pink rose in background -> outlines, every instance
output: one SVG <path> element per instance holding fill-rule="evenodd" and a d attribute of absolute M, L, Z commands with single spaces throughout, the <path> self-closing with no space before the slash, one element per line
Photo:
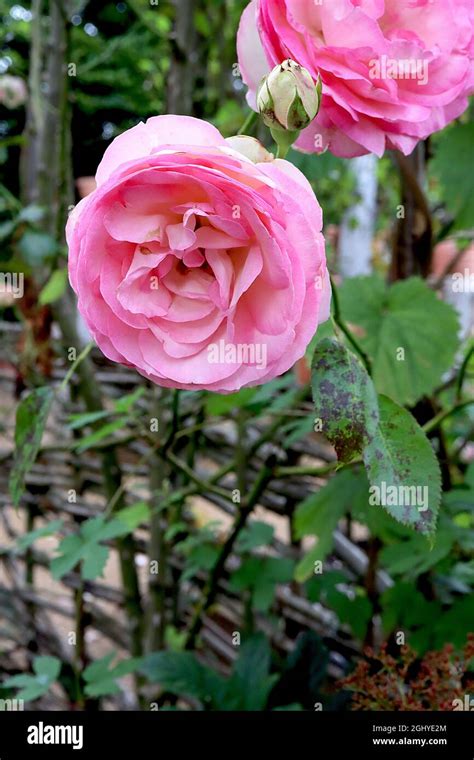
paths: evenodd
<path fill-rule="evenodd" d="M 106 151 L 96 174 L 97 189 L 81 201 L 72 212 L 67 225 L 70 282 L 78 296 L 78 307 L 102 352 L 110 359 L 132 367 L 157 384 L 167 387 L 231 392 L 246 386 L 263 383 L 288 370 L 303 354 L 319 323 L 328 318 L 330 294 L 322 233 L 322 212 L 308 182 L 292 164 L 272 158 L 253 138 L 231 138 L 227 142 L 211 124 L 189 117 L 158 115 L 118 136 Z"/>
<path fill-rule="evenodd" d="M 474 27 L 474 0 L 326 0 L 321 3 L 314 0 L 253 0 L 243 13 L 238 34 L 238 56 L 243 79 L 249 88 L 248 103 L 255 109 L 256 91 L 263 76 L 284 59 L 291 58 L 307 69 L 315 79 L 320 75 L 323 83 L 322 105 L 318 116 L 302 133 L 295 146 L 307 152 L 320 152 L 328 147 L 336 156 L 352 157 L 371 152 L 381 156 L 386 148 L 396 148 L 409 155 L 418 141 L 441 129 L 463 112 L 468 105 L 467 96 L 473 91 Z"/>
<path fill-rule="evenodd" d="M 25 104 L 28 94 L 26 83 L 21 77 L 5 74 L 5 75 L 0 76 L 0 104 L 9 109 L 15 109 Z"/>

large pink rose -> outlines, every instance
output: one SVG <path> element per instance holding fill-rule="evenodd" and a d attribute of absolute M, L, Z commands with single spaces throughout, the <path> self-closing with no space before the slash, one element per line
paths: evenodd
<path fill-rule="evenodd" d="M 336 156 L 351 157 L 371 152 L 381 156 L 386 148 L 396 148 L 409 155 L 419 140 L 442 128 L 466 109 L 468 95 L 473 91 L 474 27 L 474 0 L 324 0 L 253 0 L 243 13 L 238 36 L 238 56 L 243 79 L 249 87 L 249 104 L 255 108 L 255 94 L 261 79 L 269 70 L 286 58 L 291 58 L 307 68 L 316 80 L 319 73 L 323 83 L 323 98 L 319 115 L 300 136 L 296 146 L 307 152 L 320 152 L 328 147 Z"/>
<path fill-rule="evenodd" d="M 330 291 L 328 283 L 320 207 L 306 178 L 288 162 L 274 159 L 251 138 L 232 138 L 227 142 L 211 124 L 183 116 L 156 116 L 117 137 L 106 151 L 97 172 L 97 189 L 75 207 L 67 225 L 70 282 L 78 296 L 78 307 L 102 352 L 110 359 L 136 368 L 142 374 L 161 386 L 229 392 L 265 382 L 289 369 L 303 354 L 319 323 L 328 317 Z M 243 144 L 253 161 L 236 149 Z"/>

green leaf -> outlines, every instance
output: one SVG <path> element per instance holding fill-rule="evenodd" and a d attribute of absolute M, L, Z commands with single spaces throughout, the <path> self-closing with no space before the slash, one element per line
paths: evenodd
<path fill-rule="evenodd" d="M 112 435 L 116 431 L 122 428 L 125 424 L 123 419 L 119 419 L 108 423 L 92 433 L 82 438 L 78 443 L 76 448 L 78 453 L 82 453 L 95 445 L 104 439 Z"/>
<path fill-rule="evenodd" d="M 111 412 L 107 410 L 102 410 L 98 411 L 70 415 L 69 420 L 69 428 L 72 430 L 81 428 L 91 424 L 99 420 L 110 416 Z"/>
<path fill-rule="evenodd" d="M 398 522 L 408 525 L 422 533 L 432 534 L 435 528 L 441 496 L 441 476 L 438 462 L 429 441 L 412 415 L 387 397 L 379 396 L 380 419 L 379 424 L 363 453 L 364 462 L 371 487 L 371 498 L 379 495 L 383 506 Z"/>
<path fill-rule="evenodd" d="M 14 231 L 16 227 L 16 220 L 9 220 L 0 224 L 0 241 L 4 241 L 10 237 Z"/>
<path fill-rule="evenodd" d="M 93 580 L 102 575 L 109 556 L 109 550 L 106 546 L 95 544 L 93 548 L 83 557 L 82 576 L 85 580 Z"/>
<path fill-rule="evenodd" d="M 399 542 L 383 548 L 380 554 L 380 560 L 391 576 L 402 574 L 409 577 L 416 577 L 433 567 L 444 558 L 449 555 L 455 542 L 455 535 L 453 531 L 447 530 L 437 532 L 435 545 L 428 552 L 425 537 L 418 535 L 413 535 L 407 541 Z"/>
<path fill-rule="evenodd" d="M 449 611 L 436 620 L 434 648 L 439 649 L 448 641 L 458 650 L 465 645 L 467 636 L 472 633 L 472 622 L 474 618 L 474 595 L 471 594 L 456 601 Z"/>
<path fill-rule="evenodd" d="M 69 535 L 60 542 L 58 549 L 60 556 L 53 558 L 50 566 L 53 577 L 58 579 L 71 570 L 80 562 L 82 562 L 81 571 L 82 577 L 86 580 L 91 580 L 98 577 L 102 574 L 109 555 L 108 547 L 101 545 L 101 541 L 111 540 L 130 532 L 127 522 L 114 518 L 106 521 L 105 516 L 101 515 L 82 523 L 79 534 Z"/>
<path fill-rule="evenodd" d="M 238 657 L 233 667 L 230 678 L 226 679 L 200 663 L 194 654 L 184 651 L 167 651 L 151 653 L 142 658 L 139 670 L 153 683 L 158 683 L 162 689 L 177 695 L 192 697 L 197 699 L 208 708 L 218 710 L 262 710 L 266 705 L 268 696 L 274 684 L 276 676 L 269 675 L 271 654 L 269 645 L 262 633 L 248 639 L 243 643 Z"/>
<path fill-rule="evenodd" d="M 45 214 L 45 210 L 43 207 L 33 204 L 31 204 L 23 208 L 20 212 L 17 218 L 19 222 L 26 222 L 30 224 L 35 224 L 39 222 L 43 218 Z"/>
<path fill-rule="evenodd" d="M 17 408 L 15 434 L 15 455 L 9 483 L 10 492 L 14 506 L 18 506 L 24 489 L 25 478 L 35 461 L 40 447 L 44 430 L 51 406 L 54 394 L 51 387 L 42 387 L 34 390 L 22 399 Z"/>
<path fill-rule="evenodd" d="M 201 570 L 210 571 L 213 567 L 219 554 L 219 548 L 208 543 L 203 543 L 194 547 L 189 553 L 187 557 L 185 567 L 181 577 L 183 582 L 193 577 Z"/>
<path fill-rule="evenodd" d="M 373 614 L 372 606 L 364 590 L 357 587 L 353 596 L 354 587 L 351 588 L 351 597 L 345 590 L 348 584 L 348 578 L 339 571 L 329 571 L 314 577 L 307 585 L 307 596 L 311 601 L 325 604 L 336 613 L 341 623 L 349 625 L 355 636 L 360 639 L 364 638 L 369 621 Z"/>
<path fill-rule="evenodd" d="M 115 513 L 115 519 L 126 526 L 127 532 L 133 532 L 141 523 L 146 523 L 150 516 L 150 509 L 146 502 L 139 502 Z"/>
<path fill-rule="evenodd" d="M 474 121 L 466 124 L 456 124 L 440 133 L 437 137 L 435 143 L 436 148 L 434 157 L 430 163 L 430 174 L 438 177 L 442 188 L 442 198 L 455 221 L 454 229 L 471 229 L 474 216 L 474 196 L 472 192 L 472 177 L 474 173 L 474 157 L 472 151 L 472 146 L 474 142 Z"/>
<path fill-rule="evenodd" d="M 48 656 L 39 656 L 34 659 L 33 668 L 34 672 L 39 676 L 47 676 L 52 681 L 58 677 L 61 667 L 61 663 L 56 657 Z"/>
<path fill-rule="evenodd" d="M 85 691 L 88 696 L 95 697 L 100 697 L 120 693 L 120 688 L 116 680 L 138 670 L 142 663 L 141 658 L 131 658 L 122 660 L 111 667 L 112 662 L 117 654 L 114 651 L 97 660 L 86 668 L 83 673 L 84 679 L 87 683 Z"/>
<path fill-rule="evenodd" d="M 430 393 L 439 383 L 443 374 L 451 367 L 459 344 L 458 333 L 459 325 L 455 310 L 448 304 L 440 300 L 432 289 L 422 280 L 414 277 L 394 284 L 388 288 L 379 276 L 352 278 L 345 280 L 339 290 L 342 314 L 345 321 L 355 326 L 358 340 L 371 359 L 373 367 L 373 381 L 378 392 L 388 396 L 402 405 L 414 405 L 422 396 Z"/>
<path fill-rule="evenodd" d="M 39 656 L 34 659 L 33 664 L 33 674 L 18 674 L 8 679 L 3 683 L 3 687 L 8 688 L 21 688 L 16 697 L 25 701 L 33 701 L 46 694 L 59 675 L 61 668 L 61 663 L 57 658 L 50 656 Z"/>
<path fill-rule="evenodd" d="M 295 578 L 298 582 L 303 582 L 313 574 L 315 561 L 323 562 L 332 549 L 333 545 L 333 533 L 343 515 L 353 507 L 354 502 L 361 499 L 367 501 L 367 482 L 365 476 L 348 469 L 342 471 L 329 480 L 327 484 L 314 493 L 310 494 L 305 500 L 298 505 L 294 517 L 294 529 L 296 538 L 312 535 L 318 538 L 317 544 L 306 554 L 296 567 Z"/>
<path fill-rule="evenodd" d="M 226 709 L 237 709 L 247 711 L 259 711 L 265 708 L 269 694 L 278 676 L 269 676 L 271 661 L 271 651 L 268 641 L 263 634 L 256 634 L 244 642 L 241 647 L 239 656 L 236 661 L 227 688 L 226 693 L 231 696 L 232 701 Z M 235 699 L 237 703 L 231 704 Z"/>
<path fill-rule="evenodd" d="M 317 415 L 323 420 L 323 431 L 328 439 L 335 447 L 339 458 L 347 462 L 357 454 L 362 454 L 370 486 L 369 504 L 380 504 L 399 522 L 426 534 L 434 532 L 441 495 L 441 480 L 439 466 L 431 445 L 412 415 L 387 397 L 376 395 L 372 381 L 356 357 L 339 342 L 324 340 L 317 346 L 313 363 L 312 383 Z M 310 569 L 306 557 L 304 567 L 299 569 L 300 576 Z"/>
<path fill-rule="evenodd" d="M 63 523 L 63 519 L 57 519 L 49 522 L 45 525 L 35 530 L 26 533 L 19 537 L 16 542 L 16 545 L 20 551 L 24 551 L 34 544 L 35 541 L 40 538 L 51 535 L 62 528 Z"/>
<path fill-rule="evenodd" d="M 125 414 L 129 412 L 138 400 L 144 395 L 145 390 L 143 387 L 139 387 L 131 393 L 124 396 L 120 399 L 114 402 L 114 407 L 116 412 Z"/>
<path fill-rule="evenodd" d="M 207 393 L 206 396 L 205 406 L 207 414 L 213 416 L 219 416 L 230 412 L 237 408 L 244 407 L 248 404 L 256 393 L 256 388 L 245 388 L 237 392 L 225 395 Z"/>
<path fill-rule="evenodd" d="M 149 681 L 160 684 L 161 688 L 174 694 L 194 697 L 211 705 L 219 704 L 225 684 L 225 680 L 217 674 L 197 661 L 195 655 L 190 652 L 180 652 L 164 651 L 146 655 L 142 660 L 139 671 L 146 676 Z"/>
<path fill-rule="evenodd" d="M 56 581 L 61 578 L 67 573 L 71 571 L 82 558 L 84 545 L 79 535 L 71 535 L 63 539 L 58 546 L 58 551 L 62 554 L 52 559 L 50 565 L 50 569 L 53 577 Z"/>
<path fill-rule="evenodd" d="M 267 523 L 255 520 L 248 524 L 245 530 L 241 533 L 236 547 L 238 552 L 249 552 L 258 547 L 270 544 L 273 538 L 275 528 Z"/>
<path fill-rule="evenodd" d="M 68 275 L 67 273 L 67 269 L 60 269 L 53 272 L 50 278 L 39 294 L 39 301 L 40 305 L 46 305 L 57 301 L 63 294 L 66 288 Z"/>
<path fill-rule="evenodd" d="M 423 652 L 434 647 L 434 631 L 438 621 L 442 615 L 442 607 L 438 601 L 430 602 L 414 587 L 412 582 L 397 582 L 394 586 L 385 591 L 380 598 L 382 610 L 382 623 L 385 636 L 389 635 L 393 630 L 410 630 L 409 642 L 412 648 L 419 653 Z M 452 641 L 452 634 L 456 624 L 443 641 Z"/>
<path fill-rule="evenodd" d="M 295 421 L 291 421 L 282 427 L 282 444 L 284 449 L 290 449 L 294 443 L 303 438 L 304 438 L 314 431 L 314 420 L 310 417 L 304 417 Z"/>
<path fill-rule="evenodd" d="M 112 651 L 88 665 L 84 671 L 83 676 L 85 681 L 91 683 L 99 681 L 107 677 L 109 673 L 112 662 L 116 656 L 116 652 Z"/>
<path fill-rule="evenodd" d="M 326 437 L 334 446 L 340 461 L 349 462 L 363 450 L 371 434 L 375 431 L 378 421 L 378 413 L 377 396 L 370 378 L 357 358 L 339 342 L 329 339 L 325 339 L 316 345 L 312 366 L 312 385 L 316 414 L 322 421 L 322 431 Z"/>
<path fill-rule="evenodd" d="M 249 589 L 252 593 L 252 604 L 254 608 L 262 612 L 267 612 L 274 599 L 276 585 L 290 582 L 293 578 L 294 562 L 287 558 L 263 557 L 251 556 L 243 562 L 240 567 L 232 575 L 229 580 L 230 587 L 236 590 Z"/>
<path fill-rule="evenodd" d="M 40 266 L 55 255 L 57 251 L 57 244 L 53 237 L 45 233 L 27 230 L 20 239 L 18 247 L 24 261 L 31 266 Z"/>

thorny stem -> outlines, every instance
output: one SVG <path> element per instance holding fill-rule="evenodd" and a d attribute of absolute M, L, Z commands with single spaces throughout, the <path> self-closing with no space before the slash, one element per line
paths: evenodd
<path fill-rule="evenodd" d="M 212 606 L 217 594 L 219 581 L 224 570 L 226 562 L 242 529 L 268 483 L 273 477 L 274 463 L 271 457 L 260 472 L 247 499 L 242 504 L 232 530 L 224 544 L 213 567 L 207 584 L 204 591 L 203 598 L 196 611 L 186 640 L 185 648 L 189 650 L 195 647 L 196 640 L 204 622 L 203 618 L 207 610 Z"/>
<path fill-rule="evenodd" d="M 227 500 L 231 500 L 231 495 L 228 490 L 219 487 L 212 484 L 211 481 L 203 481 L 185 462 L 168 451 L 166 457 L 175 467 L 185 473 L 189 479 L 197 485 L 203 492 L 207 491 L 215 494 Z"/>
<path fill-rule="evenodd" d="M 168 434 L 161 448 L 155 447 L 151 459 L 150 483 L 151 493 L 151 510 L 149 552 L 149 560 L 157 563 L 157 572 L 152 573 L 149 566 L 149 580 L 148 584 L 149 596 L 148 622 L 146 636 L 148 651 L 154 651 L 163 649 L 165 641 L 166 619 L 166 581 L 167 571 L 166 567 L 167 549 L 164 533 L 163 497 L 166 490 L 167 479 L 169 474 L 169 463 L 163 459 L 163 454 L 173 437 L 178 421 L 177 391 L 173 397 L 173 418 L 169 427 Z M 162 389 L 160 394 L 155 386 L 152 390 L 153 397 L 152 414 L 158 421 L 158 432 L 166 432 L 166 423 L 163 413 L 170 398 L 170 390 Z"/>

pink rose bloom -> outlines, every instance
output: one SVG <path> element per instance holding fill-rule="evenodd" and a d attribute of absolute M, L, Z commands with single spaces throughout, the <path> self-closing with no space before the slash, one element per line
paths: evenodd
<path fill-rule="evenodd" d="M 183 116 L 158 116 L 138 125 L 117 137 L 106 151 L 96 174 L 97 189 L 77 204 L 68 221 L 67 230 L 70 281 L 78 297 L 78 307 L 99 347 L 109 359 L 133 367 L 159 386 L 232 392 L 246 386 L 261 384 L 288 370 L 303 354 L 319 323 L 328 318 L 330 294 L 322 233 L 322 211 L 308 182 L 296 168 L 284 160 L 275 160 L 252 138 L 230 138 L 227 142 L 215 128 L 206 122 Z"/>
<path fill-rule="evenodd" d="M 323 97 L 319 115 L 302 133 L 295 146 L 307 152 L 320 152 L 328 148 L 337 156 L 352 157 L 371 152 L 381 156 L 386 148 L 396 148 L 409 155 L 418 141 L 443 128 L 467 108 L 467 96 L 473 91 L 474 25 L 474 0 L 326 0 L 321 3 L 311 0 L 253 0 L 243 13 L 238 34 L 238 56 L 243 79 L 249 88 L 248 103 L 255 109 L 256 91 L 263 76 L 285 59 L 291 58 L 306 68 L 315 79 L 320 74 L 323 84 Z"/>
<path fill-rule="evenodd" d="M 9 109 L 15 109 L 24 104 L 27 99 L 28 93 L 25 81 L 19 77 L 6 74 L 7 75 L 0 76 L 0 103 Z"/>

